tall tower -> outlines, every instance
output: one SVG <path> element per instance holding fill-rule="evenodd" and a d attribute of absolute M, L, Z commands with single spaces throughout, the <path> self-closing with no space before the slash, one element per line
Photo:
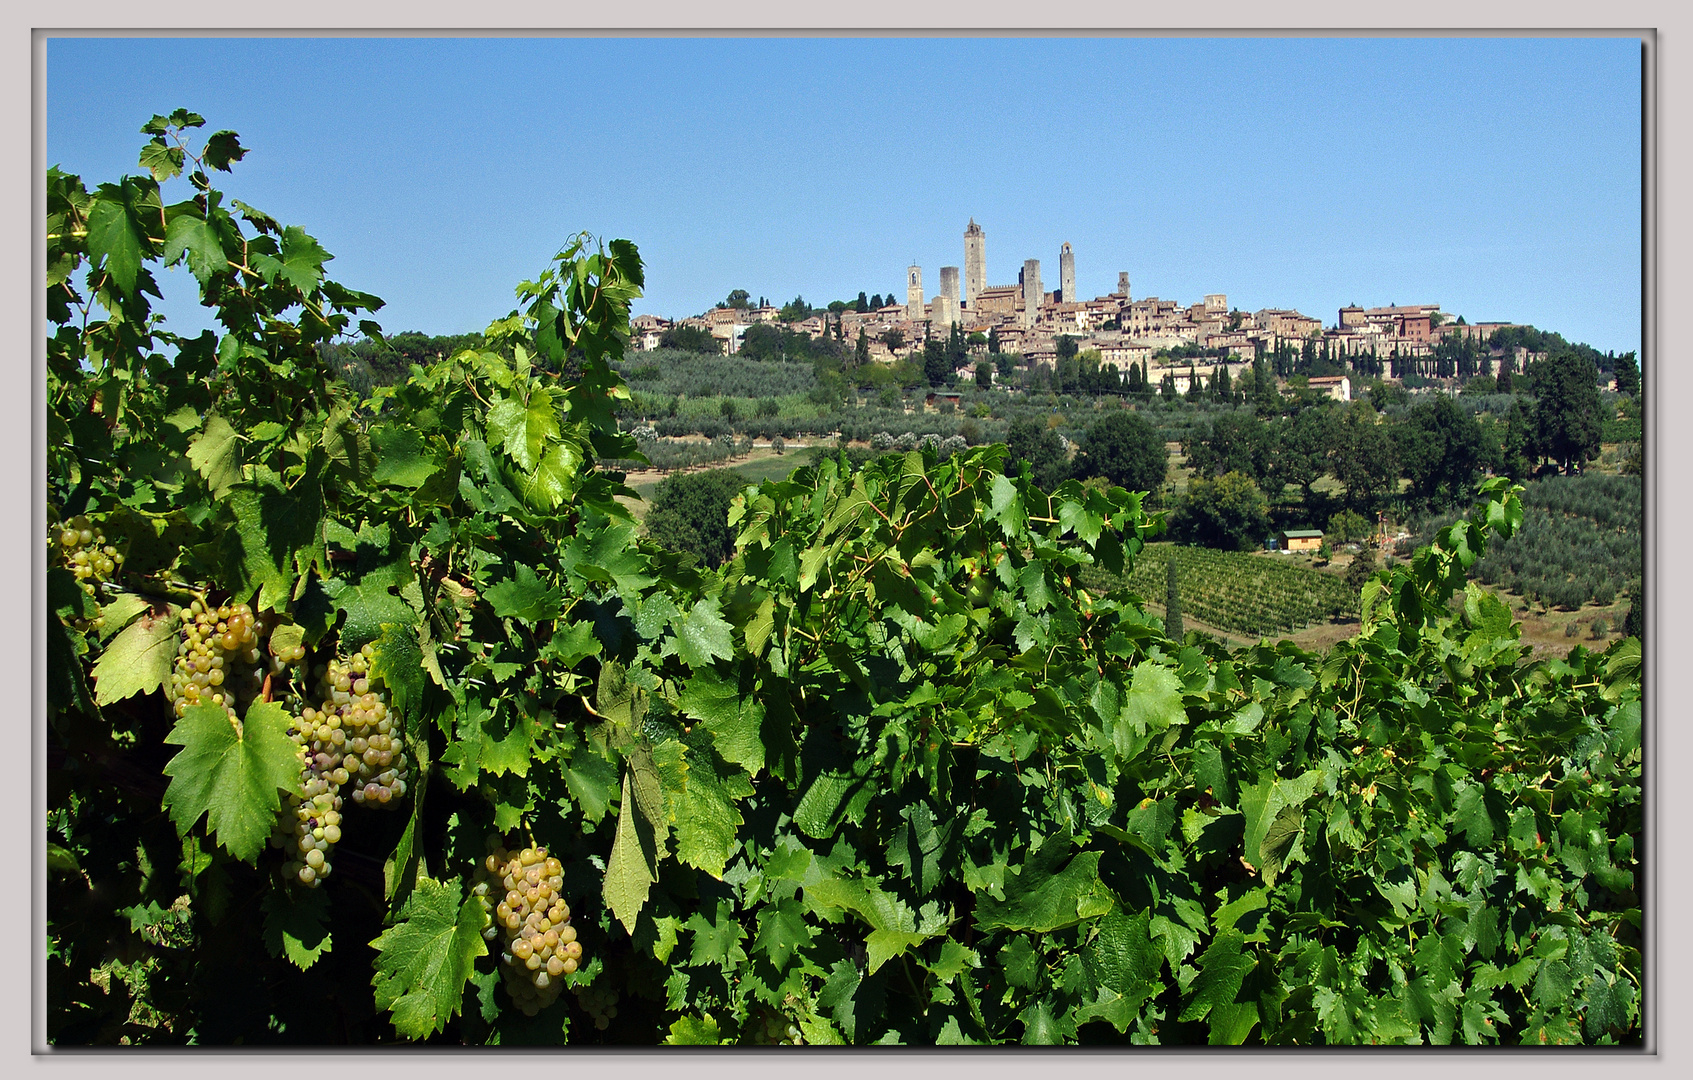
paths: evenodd
<path fill-rule="evenodd" d="M 914 264 L 908 268 L 908 286 L 907 317 L 913 321 L 923 321 L 926 316 L 926 311 L 922 283 L 920 267 Z"/>
<path fill-rule="evenodd" d="M 1130 301 L 1130 280 L 1128 272 L 1120 271 L 1118 277 L 1118 284 L 1117 293 L 1122 296 L 1124 302 Z"/>
<path fill-rule="evenodd" d="M 954 266 L 940 268 L 940 294 L 954 301 L 961 300 L 959 268 Z"/>
<path fill-rule="evenodd" d="M 964 266 L 963 301 L 968 306 L 973 307 L 977 297 L 985 287 L 985 234 L 979 225 L 971 218 L 964 236 L 965 253 Z"/>
<path fill-rule="evenodd" d="M 1076 302 L 1075 268 L 1073 251 L 1070 242 L 1064 242 L 1061 247 L 1060 258 L 1060 284 L 1062 301 L 1066 303 Z"/>
<path fill-rule="evenodd" d="M 1044 292 L 1040 278 L 1040 265 L 1038 259 L 1025 260 L 1022 277 L 1024 305 L 1022 323 L 1025 327 L 1033 325 L 1044 297 Z"/>

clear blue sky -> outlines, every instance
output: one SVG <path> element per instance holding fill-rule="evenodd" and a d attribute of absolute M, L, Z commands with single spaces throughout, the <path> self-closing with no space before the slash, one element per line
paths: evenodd
<path fill-rule="evenodd" d="M 332 277 L 385 298 L 384 328 L 446 334 L 479 329 L 514 306 L 513 285 L 536 272 L 577 231 L 635 240 L 647 265 L 648 295 L 634 309 L 674 317 L 699 313 L 738 287 L 777 303 L 904 291 L 904 268 L 915 259 L 932 296 L 943 265 L 963 266 L 962 233 L 971 216 L 985 228 L 989 284 L 1013 282 L 1024 258 L 1040 258 L 1046 286 L 1057 287 L 1059 244 L 1074 245 L 1080 294 L 1106 294 L 1126 269 L 1135 295 L 1197 302 L 1205 292 L 1227 292 L 1232 307 L 1293 307 L 1333 324 L 1339 305 L 1434 302 L 1471 320 L 1525 321 L 1607 350 L 1640 348 L 1640 45 L 1636 39 L 298 39 L 56 39 L 47 46 L 47 160 L 94 183 L 136 170 L 142 122 L 182 106 L 238 133 L 252 152 L 219 182 L 231 194 L 313 234 L 335 255 Z M 203 324 L 178 269 L 166 284 L 171 323 Z"/>

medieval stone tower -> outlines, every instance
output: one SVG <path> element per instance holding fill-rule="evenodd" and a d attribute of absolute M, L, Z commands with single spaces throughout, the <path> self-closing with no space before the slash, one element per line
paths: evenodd
<path fill-rule="evenodd" d="M 1121 296 L 1126 303 L 1130 300 L 1130 280 L 1128 272 L 1120 271 L 1118 277 L 1117 295 Z"/>
<path fill-rule="evenodd" d="M 926 317 L 926 312 L 920 267 L 914 264 L 908 268 L 908 286 L 907 317 L 913 321 L 923 321 Z"/>
<path fill-rule="evenodd" d="M 985 233 L 972 217 L 964 234 L 965 255 L 964 264 L 963 301 L 966 306 L 973 307 L 977 297 L 985 287 Z"/>
<path fill-rule="evenodd" d="M 940 295 L 955 301 L 961 301 L 959 268 L 955 266 L 943 266 L 940 270 Z"/>
<path fill-rule="evenodd" d="M 1061 300 L 1066 303 L 1076 302 L 1075 266 L 1073 251 L 1070 242 L 1064 242 L 1061 247 L 1060 258 L 1060 278 Z"/>
<path fill-rule="evenodd" d="M 1024 307 L 1022 313 L 1022 325 L 1026 327 L 1033 325 L 1044 300 L 1044 292 L 1040 277 L 1040 264 L 1038 259 L 1025 260 L 1021 277 L 1023 292 Z"/>

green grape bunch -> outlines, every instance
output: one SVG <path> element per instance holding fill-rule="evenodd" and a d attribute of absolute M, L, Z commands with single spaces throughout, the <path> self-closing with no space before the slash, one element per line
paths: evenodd
<path fill-rule="evenodd" d="M 804 1041 L 801 1031 L 791 1018 L 782 1012 L 772 1008 L 759 1009 L 758 1014 L 751 1018 L 750 1031 L 751 1042 L 760 1045 L 802 1045 Z"/>
<path fill-rule="evenodd" d="M 285 804 L 271 843 L 288 855 L 283 876 L 314 888 L 332 871 L 331 854 L 342 833 L 342 817 L 347 799 L 362 805 L 385 807 L 404 795 L 409 774 L 399 715 L 390 708 L 381 687 L 373 685 L 369 669 L 375 650 L 368 644 L 346 661 L 336 657 L 317 667 L 316 705 L 302 705 L 289 732 L 301 755 L 301 794 Z M 296 645 L 273 656 L 272 664 L 284 665 L 304 658 L 304 645 Z"/>
<path fill-rule="evenodd" d="M 361 805 L 384 806 L 405 795 L 410 772 L 399 715 L 390 708 L 385 690 L 369 670 L 375 655 L 373 645 L 367 644 L 345 661 L 337 658 L 317 667 L 319 708 L 303 710 L 301 719 L 315 725 L 327 725 L 335 735 L 328 746 L 313 752 L 340 759 L 338 764 L 328 766 L 338 785 L 349 785 L 351 801 Z"/>
<path fill-rule="evenodd" d="M 198 598 L 188 606 L 181 643 L 166 694 L 179 718 L 192 704 L 220 704 L 233 720 L 239 722 L 238 704 L 242 709 L 261 693 L 268 670 L 260 649 L 260 638 L 268 633 L 268 619 L 255 616 L 250 606 L 244 603 L 214 607 Z"/>
<path fill-rule="evenodd" d="M 50 529 L 49 544 L 57 553 L 63 566 L 72 572 L 84 592 L 97 598 L 99 587 L 115 578 L 124 560 L 122 552 L 107 540 L 101 529 L 85 515 L 77 515 Z M 76 629 L 83 632 L 101 629 L 103 619 L 97 615 L 94 619 L 76 619 Z"/>
<path fill-rule="evenodd" d="M 504 935 L 500 964 L 506 989 L 516 1007 L 530 1017 L 555 1002 L 564 988 L 562 977 L 576 972 L 584 955 L 574 927 L 570 925 L 571 912 L 562 895 L 562 865 L 542 847 L 527 847 L 512 853 L 498 843 L 478 870 L 472 892 L 481 900 L 485 915 L 484 936 L 490 940 Z"/>
<path fill-rule="evenodd" d="M 343 735 L 336 718 L 307 707 L 288 733 L 299 747 L 302 760 L 301 795 L 287 797 L 270 844 L 289 856 L 283 868 L 284 877 L 315 889 L 332 871 L 329 855 L 341 837 L 343 798 L 339 791 L 349 775 L 342 758 L 334 753 Z"/>
<path fill-rule="evenodd" d="M 574 988 L 578 1002 L 591 1018 L 596 1029 L 603 1030 L 607 1028 L 610 1022 L 617 1014 L 616 1004 L 620 996 L 614 987 L 597 982 L 595 984 Z"/>

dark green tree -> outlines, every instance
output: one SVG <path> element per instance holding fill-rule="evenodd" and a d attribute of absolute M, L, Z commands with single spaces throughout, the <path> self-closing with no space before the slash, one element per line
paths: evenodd
<path fill-rule="evenodd" d="M 1270 529 L 1267 500 L 1251 477 L 1243 473 L 1233 472 L 1213 480 L 1196 477 L 1190 480 L 1186 493 L 1178 502 L 1171 519 L 1171 532 L 1177 538 L 1224 550 L 1248 550 L 1258 545 Z"/>
<path fill-rule="evenodd" d="M 1006 469 L 1007 475 L 1017 475 L 1020 462 L 1028 462 L 1034 482 L 1045 491 L 1052 491 L 1070 475 L 1070 463 L 1056 434 L 1037 421 L 1025 418 L 1016 420 L 1010 424 L 1007 434 L 1008 455 Z"/>
<path fill-rule="evenodd" d="M 1627 352 L 1618 357 L 1615 362 L 1617 393 L 1633 396 L 1638 394 L 1640 389 L 1640 374 L 1634 352 Z"/>
<path fill-rule="evenodd" d="M 1089 428 L 1075 460 L 1075 473 L 1079 478 L 1104 477 L 1114 485 L 1137 491 L 1156 493 L 1161 490 L 1168 470 L 1168 453 L 1163 438 L 1145 418 L 1126 410 L 1118 409 L 1109 412 Z"/>
<path fill-rule="evenodd" d="M 1374 575 L 1377 569 L 1376 550 L 1374 546 L 1366 544 L 1352 560 L 1343 579 L 1348 588 L 1355 592 L 1361 592 L 1362 588 Z"/>
<path fill-rule="evenodd" d="M 723 343 L 707 331 L 696 326 L 678 325 L 665 330 L 660 336 L 660 346 L 709 355 L 720 354 L 723 350 Z"/>
<path fill-rule="evenodd" d="M 854 309 L 857 313 L 862 314 L 867 313 L 870 309 L 870 305 L 865 293 L 866 292 L 860 291 L 857 297 L 854 305 Z"/>
<path fill-rule="evenodd" d="M 891 328 L 880 335 L 879 339 L 892 353 L 896 353 L 905 346 L 905 336 L 903 331 L 896 328 Z"/>
<path fill-rule="evenodd" d="M 1408 494 L 1414 500 L 1429 506 L 1447 506 L 1468 500 L 1473 493 L 1474 483 L 1481 466 L 1483 444 L 1480 426 L 1477 419 L 1448 394 L 1437 394 L 1412 406 L 1405 418 L 1395 429 L 1397 454 L 1402 474 L 1410 483 Z"/>
<path fill-rule="evenodd" d="M 931 336 L 925 342 L 923 354 L 923 374 L 931 387 L 938 387 L 946 384 L 954 373 L 944 344 L 939 338 Z"/>
<path fill-rule="evenodd" d="M 867 364 L 870 360 L 869 348 L 870 340 L 866 330 L 861 327 L 854 351 L 855 362 L 859 365 Z"/>
<path fill-rule="evenodd" d="M 1181 642 L 1184 636 L 1183 618 L 1179 590 L 1179 577 L 1177 551 L 1171 550 L 1166 561 L 1166 573 L 1165 622 L 1166 634 L 1172 641 Z"/>
<path fill-rule="evenodd" d="M 975 380 L 978 387 L 985 390 L 991 388 L 993 379 L 993 365 L 985 361 L 979 361 L 975 367 Z"/>
<path fill-rule="evenodd" d="M 1000 344 L 997 327 L 990 327 L 987 338 L 987 348 L 990 354 L 998 354 L 1000 351 Z"/>
<path fill-rule="evenodd" d="M 1318 497 L 1314 487 L 1317 481 L 1330 473 L 1340 439 L 1341 409 L 1333 403 L 1325 399 L 1319 403 L 1301 408 L 1279 432 L 1280 437 L 1271 451 L 1271 475 L 1289 484 L 1299 487 L 1307 508 L 1312 508 Z"/>
<path fill-rule="evenodd" d="M 1592 361 L 1574 352 L 1559 352 L 1538 364 L 1534 373 L 1536 396 L 1534 412 L 1537 454 L 1559 464 L 1566 473 L 1574 473 L 1600 452 L 1603 410 L 1597 383 L 1597 373 Z"/>
<path fill-rule="evenodd" d="M 734 534 L 727 521 L 731 502 L 747 485 L 747 479 L 733 469 L 713 469 L 695 473 L 674 474 L 661 481 L 654 490 L 644 525 L 648 536 L 668 549 L 690 555 L 709 568 L 719 566 L 733 556 Z"/>
<path fill-rule="evenodd" d="M 751 306 L 749 291 L 742 289 L 737 289 L 730 292 L 727 298 L 718 304 L 718 308 L 746 309 Z"/>
<path fill-rule="evenodd" d="M 1273 447 L 1268 426 L 1249 412 L 1238 410 L 1218 414 L 1213 420 L 1196 425 L 1182 444 L 1188 466 L 1196 475 L 1211 478 L 1233 471 L 1243 472 L 1260 481 L 1268 474 Z"/>
<path fill-rule="evenodd" d="M 1366 512 L 1373 510 L 1375 502 L 1397 491 L 1399 471 L 1392 442 L 1384 425 L 1378 423 L 1377 413 L 1368 401 L 1355 401 L 1347 409 L 1341 420 L 1336 450 L 1330 462 L 1333 475 L 1345 488 L 1347 506 Z"/>

